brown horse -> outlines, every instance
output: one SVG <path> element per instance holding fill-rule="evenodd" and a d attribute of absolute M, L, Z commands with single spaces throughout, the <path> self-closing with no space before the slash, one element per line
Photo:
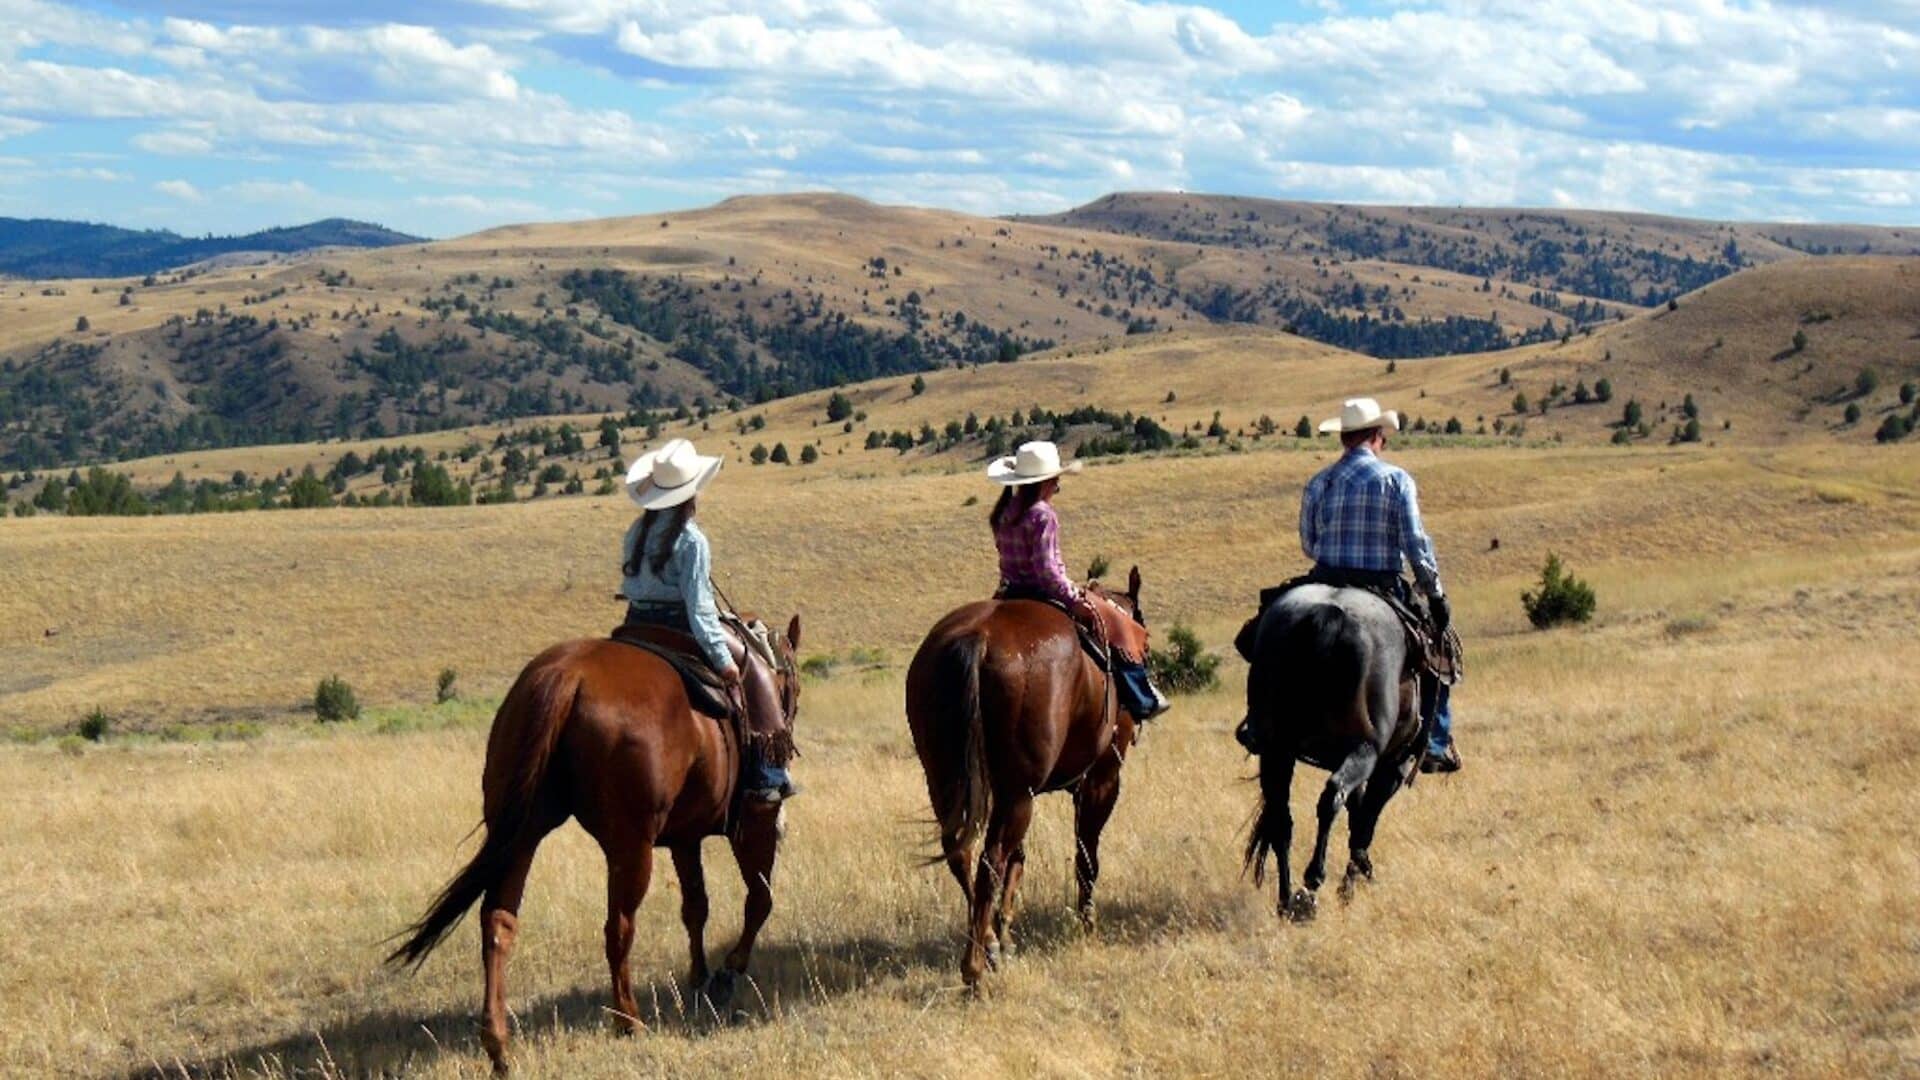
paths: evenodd
<path fill-rule="evenodd" d="M 628 969 L 637 909 L 649 887 L 656 846 L 670 849 L 682 891 L 682 918 L 691 942 L 691 984 L 724 1011 L 772 906 L 771 882 L 781 821 L 777 805 L 747 803 L 729 838 L 747 890 L 743 931 L 720 972 L 710 979 L 702 932 L 709 911 L 700 852 L 703 839 L 723 833 L 739 772 L 740 746 L 726 723 L 693 711 L 676 670 L 654 654 L 609 640 L 578 640 L 550 647 L 524 669 L 497 712 L 489 737 L 483 777 L 485 839 L 478 853 L 444 888 L 388 961 L 417 967 L 479 899 L 485 991 L 482 1041 L 497 1072 L 506 1072 L 508 1033 L 504 975 L 518 929 L 518 912 L 534 852 L 546 834 L 575 816 L 606 853 L 609 877 L 605 946 L 620 1031 L 643 1031 Z M 797 615 L 774 648 L 779 660 L 776 685 L 790 725 L 797 709 L 799 684 L 793 658 L 801 630 Z"/>
<path fill-rule="evenodd" d="M 947 615 L 930 631 L 907 670 L 906 707 L 914 744 L 925 773 L 944 858 L 969 905 L 968 940 L 960 968 L 966 985 L 975 989 L 985 968 L 1010 950 L 1015 895 L 1024 867 L 1024 842 L 1037 793 L 1071 790 L 1076 813 L 1078 912 L 1085 927 L 1092 929 L 1100 836 L 1118 798 L 1120 769 L 1136 734 L 1133 718 L 1120 708 L 1109 678 L 1083 649 L 1071 617 L 1053 606 L 1032 600 L 992 600 L 968 604 Z M 1147 636 L 1140 622 L 1140 573 L 1135 567 L 1125 595 L 1097 593 L 1121 606 L 1132 640 L 1117 643 L 1143 656 Z M 972 851 L 984 837 L 975 869 Z"/>

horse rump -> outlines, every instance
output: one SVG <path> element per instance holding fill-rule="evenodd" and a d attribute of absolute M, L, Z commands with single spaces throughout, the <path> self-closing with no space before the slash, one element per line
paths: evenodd
<path fill-rule="evenodd" d="M 484 773 L 484 840 L 478 853 L 441 889 L 422 918 L 393 936 L 407 939 L 385 958 L 390 965 L 417 968 L 443 941 L 474 904 L 499 882 L 537 817 L 552 751 L 574 707 L 581 678 L 569 665 L 558 663 L 553 649 L 528 665 L 502 702 L 492 724 Z"/>
<path fill-rule="evenodd" d="M 1287 814 L 1285 787 L 1269 792 L 1268 776 L 1292 778 L 1292 761 L 1306 752 L 1309 763 L 1331 768 L 1339 761 L 1324 764 L 1310 752 L 1315 743 L 1350 735 L 1357 709 L 1362 715 L 1366 648 L 1359 624 L 1337 603 L 1288 604 L 1283 602 L 1270 607 L 1258 636 L 1249 679 L 1249 720 L 1261 745 L 1261 798 L 1244 855 L 1244 865 L 1252 871 L 1256 884 L 1263 882 L 1265 859 L 1283 839 L 1280 818 Z M 1273 764 L 1275 755 L 1285 755 L 1285 764 Z"/>

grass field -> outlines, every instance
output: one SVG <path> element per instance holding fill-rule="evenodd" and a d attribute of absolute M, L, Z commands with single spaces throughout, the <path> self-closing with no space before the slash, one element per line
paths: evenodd
<path fill-rule="evenodd" d="M 918 867 L 931 842 L 924 791 L 901 716 L 901 671 L 917 637 L 944 609 L 991 586 L 983 485 L 964 462 L 936 460 L 884 472 L 729 467 L 701 511 L 738 601 L 807 622 L 805 655 L 882 649 L 884 664 L 809 683 L 801 723 L 807 795 L 794 803 L 748 1025 L 711 1030 L 684 1016 L 676 885 L 664 862 L 642 916 L 635 972 L 654 1032 L 635 1041 L 609 1034 L 600 939 L 605 879 L 597 850 L 571 826 L 550 840 L 535 868 L 511 981 L 523 1074 L 1118 1075 L 1162 1073 L 1870 1075 L 1920 1071 L 1920 730 L 1909 705 L 1919 691 L 1920 461 L 1900 447 L 1407 449 L 1470 646 L 1470 679 L 1456 697 L 1466 772 L 1423 780 L 1388 809 L 1374 850 L 1380 881 L 1310 926 L 1283 926 L 1240 876 L 1238 854 L 1253 799 L 1250 763 L 1230 741 L 1245 667 L 1230 661 L 1221 691 L 1183 700 L 1132 759 L 1106 849 L 1101 931 L 1084 939 L 1071 916 L 1069 806 L 1044 799 L 1030 849 L 1021 952 L 974 1004 L 958 995 L 959 895 L 943 871 Z M 415 977 L 381 970 L 379 941 L 409 920 L 470 848 L 489 703 L 539 646 L 607 627 L 623 500 L 582 498 L 502 507 L 0 522 L 0 723 L 27 742 L 0 748 L 0 1004 L 0 1073 L 480 1076 L 477 954 L 468 928 Z M 1300 485 L 1329 453 L 1267 444 L 1248 452 L 1152 457 L 1094 466 L 1061 497 L 1071 562 L 1141 563 L 1155 627 L 1181 620 L 1221 647 L 1255 589 L 1301 566 L 1292 524 Z M 1517 598 L 1551 548 L 1599 591 L 1593 626 L 1540 634 L 1526 627 Z M 343 674 L 371 707 L 359 723 L 324 730 L 301 711 L 320 676 Z M 739 890 L 722 846 L 709 845 L 716 951 L 738 923 Z M 116 721 L 104 745 L 52 739 L 97 706 Z M 434 673 L 450 665 L 470 701 L 431 707 Z M 1319 773 L 1296 784 L 1296 815 L 1308 817 Z"/>

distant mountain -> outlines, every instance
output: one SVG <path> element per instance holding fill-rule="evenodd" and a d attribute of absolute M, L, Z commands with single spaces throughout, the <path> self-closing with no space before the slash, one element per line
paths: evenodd
<path fill-rule="evenodd" d="M 37 278 L 129 276 L 150 273 L 235 252 L 289 253 L 327 246 L 372 248 L 422 242 L 422 238 L 400 233 L 375 224 L 334 218 L 299 226 L 276 228 L 238 236 L 190 238 L 165 230 L 137 231 L 106 225 L 61 220 L 0 218 L 0 275 Z"/>
<path fill-rule="evenodd" d="M 1689 393 L 1746 436 L 1828 419 L 1860 371 L 1872 367 L 1891 393 L 1920 376 L 1913 317 L 1920 230 L 1698 222 L 1579 211 L 1346 207 L 1170 194 L 1117 196 L 1045 223 L 874 204 L 842 195 L 803 194 L 732 199 L 711 208 L 603 220 L 517 225 L 415 247 L 341 250 L 269 266 L 224 266 L 103 285 L 51 282 L 0 289 L 0 470 L 37 469 L 233 445 L 419 432 L 541 415 L 659 408 L 709 421 L 710 409 L 940 368 L 992 366 L 1051 348 L 1103 350 L 1211 325 L 1262 327 L 1397 364 L 1404 391 L 1428 390 L 1428 365 L 1407 360 L 1536 345 L 1553 373 L 1523 388 L 1532 407 L 1567 399 L 1606 369 L 1623 394 L 1641 394 L 1650 420 Z M 1480 383 L 1445 403 L 1491 421 L 1522 391 L 1491 376 L 1534 352 L 1462 365 Z M 231 244 L 294 249 L 317 238 L 265 233 Z M 1766 388 L 1765 408 L 1720 400 L 1737 387 Z M 1043 399 L 1087 402 L 1064 383 Z M 1528 419 L 1535 431 L 1558 431 L 1559 416 Z"/>

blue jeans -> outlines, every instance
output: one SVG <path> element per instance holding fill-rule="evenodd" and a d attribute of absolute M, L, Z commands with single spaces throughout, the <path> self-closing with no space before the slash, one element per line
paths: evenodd
<path fill-rule="evenodd" d="M 1150 687 L 1149 674 L 1144 665 L 1130 663 L 1116 655 L 1113 662 L 1116 692 L 1119 703 L 1137 719 L 1152 711 L 1154 700 Z"/>
<path fill-rule="evenodd" d="M 787 767 L 772 764 L 766 760 L 765 755 L 749 749 L 749 759 L 745 776 L 746 790 L 753 791 L 769 789 L 782 789 L 789 783 L 790 777 Z"/>
<path fill-rule="evenodd" d="M 1430 733 L 1428 752 L 1436 756 L 1444 755 L 1452 745 L 1451 726 L 1450 685 L 1443 683 L 1438 686 L 1437 703 L 1433 727 Z"/>

